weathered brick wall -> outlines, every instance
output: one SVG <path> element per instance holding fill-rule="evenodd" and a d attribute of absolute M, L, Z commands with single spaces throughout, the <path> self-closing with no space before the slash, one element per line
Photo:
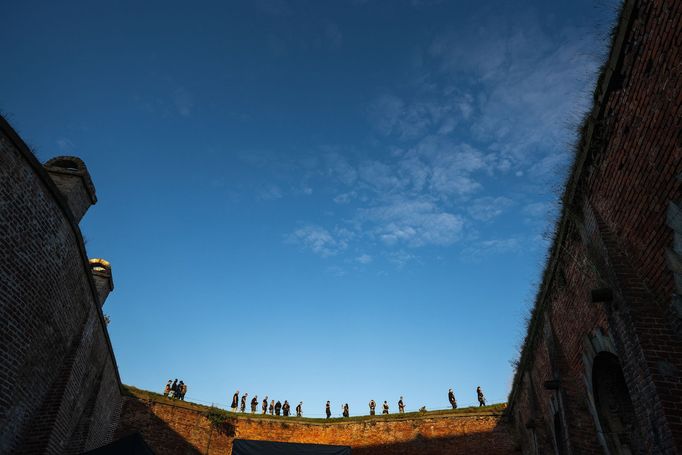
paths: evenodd
<path fill-rule="evenodd" d="M 133 432 L 140 432 L 145 440 L 157 454 L 230 454 L 233 438 L 287 442 L 345 445 L 351 446 L 354 454 L 396 455 L 401 454 L 438 454 L 467 455 L 476 453 L 492 455 L 504 455 L 518 453 L 508 425 L 501 415 L 492 413 L 477 415 L 451 415 L 399 420 L 383 420 L 379 418 L 373 420 L 352 422 L 308 423 L 284 419 L 262 419 L 250 417 L 238 417 L 230 420 L 231 424 L 221 429 L 213 425 L 202 410 L 176 405 L 168 402 L 125 397 L 117 438 Z"/>
<path fill-rule="evenodd" d="M 540 290 L 510 397 L 510 408 L 525 453 L 603 453 L 608 435 L 598 415 L 592 374 L 596 356 L 608 352 L 618 357 L 636 419 L 627 431 L 634 453 L 677 453 L 682 451 L 682 340 L 679 328 L 682 315 L 674 304 L 675 281 L 666 250 L 675 248 L 668 212 L 670 204 L 682 202 L 682 2 L 659 0 L 626 0 L 610 56 L 596 89 L 594 107 L 583 128 L 576 161 L 564 195 L 564 207 Z M 614 295 L 603 302 L 591 302 L 590 291 L 607 287 Z"/>
<path fill-rule="evenodd" d="M 0 119 L 0 346 L 0 453 L 80 453 L 85 449 L 99 446 L 110 441 L 120 408 L 120 380 L 101 312 L 80 233 L 67 205 L 48 175 L 4 119 Z"/>

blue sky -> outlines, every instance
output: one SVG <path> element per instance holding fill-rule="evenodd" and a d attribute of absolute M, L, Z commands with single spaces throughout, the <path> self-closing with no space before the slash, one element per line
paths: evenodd
<path fill-rule="evenodd" d="M 492 402 L 505 401 L 512 377 L 511 361 L 523 336 L 523 321 L 539 279 L 557 196 L 570 156 L 575 127 L 586 108 L 615 14 L 616 1 L 600 0 L 506 2 L 385 1 L 311 2 L 262 0 L 247 2 L 5 2 L 0 40 L 4 71 L 0 72 L 0 108 L 42 161 L 59 154 L 75 154 L 85 159 L 100 198 L 81 223 L 90 256 L 111 260 L 116 288 L 104 308 L 123 381 L 142 388 L 160 390 L 168 377 L 185 379 L 190 399 L 226 404 L 234 389 L 296 403 L 303 399 L 306 415 L 321 415 L 328 399 L 337 414 L 348 401 L 352 414 L 365 413 L 369 399 L 394 403 L 403 394 L 408 409 L 447 407 L 447 389 L 453 387 L 461 405 L 474 404 L 477 384 Z"/>

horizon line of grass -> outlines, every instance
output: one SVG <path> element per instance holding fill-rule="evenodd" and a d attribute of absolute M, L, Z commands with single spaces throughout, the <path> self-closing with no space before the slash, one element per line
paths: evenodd
<path fill-rule="evenodd" d="M 368 414 L 345 417 L 302 417 L 291 416 L 286 417 L 267 414 L 246 412 L 234 412 L 215 406 L 211 406 L 188 401 L 170 399 L 156 392 L 149 391 L 125 384 L 123 386 L 128 395 L 142 399 L 146 399 L 169 405 L 187 408 L 208 413 L 219 414 L 226 419 L 246 419 L 279 420 L 283 422 L 294 421 L 308 423 L 338 423 L 368 420 L 393 420 L 423 418 L 431 417 L 468 416 L 481 414 L 486 415 L 502 415 L 507 407 L 507 403 L 499 403 L 478 407 L 472 406 L 454 409 L 442 409 L 422 411 L 415 411 L 403 413 L 379 414 L 372 416 Z"/>

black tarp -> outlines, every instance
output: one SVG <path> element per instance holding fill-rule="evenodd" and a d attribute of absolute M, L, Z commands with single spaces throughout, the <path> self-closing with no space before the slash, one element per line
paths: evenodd
<path fill-rule="evenodd" d="M 121 454 L 130 455 L 154 455 L 154 453 L 149 447 L 139 433 L 134 433 L 111 443 L 105 446 L 84 453 L 83 455 L 117 455 Z"/>
<path fill-rule="evenodd" d="M 280 442 L 249 440 L 235 439 L 233 443 L 232 455 L 351 455 L 351 448 L 348 446 L 325 445 L 317 444 L 287 443 Z"/>

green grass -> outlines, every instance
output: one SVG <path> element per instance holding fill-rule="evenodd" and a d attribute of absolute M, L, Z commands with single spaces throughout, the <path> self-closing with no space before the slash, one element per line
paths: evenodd
<path fill-rule="evenodd" d="M 242 419 L 277 420 L 284 422 L 327 423 L 338 423 L 364 421 L 409 420 L 424 418 L 481 415 L 502 415 L 506 408 L 506 403 L 494 404 L 482 407 L 471 407 L 428 411 L 424 412 L 410 412 L 402 414 L 396 413 L 385 415 L 380 414 L 375 416 L 363 415 L 346 418 L 337 417 L 331 418 L 287 417 L 237 412 L 238 413 L 229 412 L 223 409 L 179 400 L 170 400 L 161 394 L 139 389 L 132 386 L 124 385 L 125 392 L 129 395 L 145 400 L 149 400 L 221 416 L 225 419 L 235 418 Z"/>

